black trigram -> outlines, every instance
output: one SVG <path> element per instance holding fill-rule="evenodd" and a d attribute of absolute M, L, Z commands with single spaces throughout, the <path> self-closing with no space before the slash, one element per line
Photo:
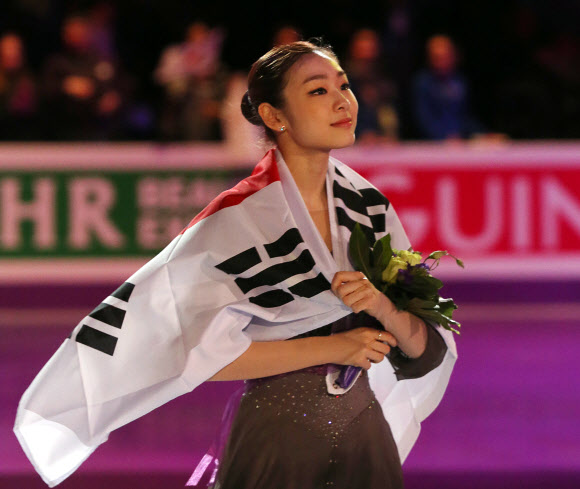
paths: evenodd
<path fill-rule="evenodd" d="M 367 217 L 370 225 L 360 222 L 354 219 L 340 206 L 336 206 L 337 218 L 338 224 L 347 227 L 351 232 L 357 222 L 358 222 L 370 243 L 374 243 L 376 239 L 375 234 L 380 234 L 385 232 L 386 228 L 385 214 L 386 210 L 389 206 L 389 202 L 378 190 L 371 188 L 355 189 L 351 184 L 348 188 L 339 184 L 335 179 L 333 186 L 333 191 L 334 197 L 340 199 L 345 207 L 357 214 Z M 370 208 L 380 205 L 379 212 L 373 212 Z M 344 182 L 348 182 L 340 172 L 336 169 L 336 174 L 343 178 Z"/>
<path fill-rule="evenodd" d="M 309 250 L 305 249 L 294 259 L 273 265 L 249 277 L 236 277 L 235 282 L 240 289 L 245 294 L 260 286 L 275 286 L 294 276 L 306 274 L 314 268 L 315 262 Z M 278 307 L 294 300 L 294 296 L 310 298 L 330 288 L 330 284 L 321 272 L 316 277 L 305 279 L 288 288 L 289 292 L 277 288 L 249 298 L 250 302 L 262 307 L 269 308 Z M 216 265 L 217 268 L 231 275 L 239 275 L 245 272 L 262 261 L 256 248 L 252 247 Z M 303 240 L 297 228 L 291 228 L 276 241 L 263 245 L 270 258 L 285 256 L 294 250 Z"/>
<path fill-rule="evenodd" d="M 115 350 L 118 338 L 114 336 L 83 324 L 75 339 L 80 343 L 112 356 Z M 125 310 L 103 302 L 92 311 L 88 316 L 92 318 L 100 321 L 116 328 L 121 329 L 126 314 Z M 134 289 L 134 284 L 126 282 L 110 295 L 127 303 Z"/>

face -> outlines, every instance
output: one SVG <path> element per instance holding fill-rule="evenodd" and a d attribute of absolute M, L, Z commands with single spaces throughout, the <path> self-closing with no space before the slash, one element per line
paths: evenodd
<path fill-rule="evenodd" d="M 283 27 L 277 31 L 274 37 L 274 41 L 273 43 L 275 46 L 289 44 L 296 41 L 300 41 L 300 36 L 298 32 L 292 27 L 288 26 L 289 27 Z"/>
<path fill-rule="evenodd" d="M 63 37 L 66 44 L 71 48 L 77 51 L 82 52 L 86 51 L 90 44 L 90 38 L 91 34 L 89 25 L 85 20 L 78 18 L 72 18 L 67 21 L 63 30 Z"/>
<path fill-rule="evenodd" d="M 7 70 L 12 70 L 20 68 L 22 64 L 22 44 L 19 37 L 12 35 L 7 35 L 0 39 L 0 65 Z"/>
<path fill-rule="evenodd" d="M 356 59 L 363 60 L 376 60 L 379 55 L 379 41 L 378 36 L 374 31 L 367 29 L 363 29 L 356 33 L 351 43 L 351 56 Z"/>
<path fill-rule="evenodd" d="M 281 112 L 280 117 L 287 130 L 281 137 L 290 138 L 291 143 L 301 148 L 327 151 L 352 145 L 355 140 L 354 132 L 357 120 L 358 104 L 351 90 L 345 73 L 337 62 L 320 51 L 319 53 L 305 55 L 287 72 L 288 82 L 283 92 L 285 105 Z"/>
<path fill-rule="evenodd" d="M 443 37 L 438 37 L 431 40 L 428 45 L 428 51 L 429 63 L 433 70 L 442 75 L 447 75 L 455 69 L 456 59 L 454 47 L 451 41 Z"/>
<path fill-rule="evenodd" d="M 189 26 L 186 37 L 188 42 L 196 43 L 197 42 L 201 42 L 205 40 L 209 36 L 210 32 L 208 26 L 203 23 L 199 22 L 195 22 Z"/>

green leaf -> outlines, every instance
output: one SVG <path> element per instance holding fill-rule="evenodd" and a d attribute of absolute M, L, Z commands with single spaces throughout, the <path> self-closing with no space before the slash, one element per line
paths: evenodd
<path fill-rule="evenodd" d="M 452 317 L 453 311 L 457 309 L 457 307 L 452 298 L 444 299 L 440 298 L 438 304 L 440 313 L 451 319 Z"/>
<path fill-rule="evenodd" d="M 455 333 L 459 335 L 460 331 L 451 326 L 456 326 L 454 327 L 458 328 L 461 326 L 458 322 L 445 316 L 441 315 L 441 320 L 437 323 L 439 324 L 444 328 Z"/>
<path fill-rule="evenodd" d="M 460 324 L 452 320 L 447 319 L 447 320 L 443 319 L 437 323 L 442 326 L 445 329 L 453 332 L 459 335 L 461 334 L 459 330 L 451 326 L 452 325 L 457 326 L 455 327 L 460 327 Z M 446 318 L 443 315 L 442 318 Z"/>
<path fill-rule="evenodd" d="M 421 310 L 433 310 L 437 304 L 435 301 L 422 299 L 415 297 L 409 301 L 409 312 L 411 312 L 411 308 L 418 311 Z"/>
<path fill-rule="evenodd" d="M 448 255 L 448 252 L 443 250 L 438 250 L 440 251 L 435 251 L 430 254 L 427 258 L 428 259 L 432 259 L 439 260 L 444 256 Z"/>
<path fill-rule="evenodd" d="M 412 276 L 412 283 L 404 285 L 406 290 L 413 296 L 416 296 L 420 298 L 432 298 L 438 296 L 438 290 L 444 285 L 441 281 L 427 273 L 423 268 L 415 268 L 411 270 Z"/>
<path fill-rule="evenodd" d="M 359 223 L 356 223 L 351 235 L 349 242 L 349 253 L 355 269 L 365 274 L 366 277 L 370 279 L 372 275 L 370 262 L 371 258 L 370 246 L 366 237 Z"/>
<path fill-rule="evenodd" d="M 415 314 L 422 319 L 431 321 L 438 324 L 444 328 L 457 334 L 460 334 L 460 332 L 457 328 L 461 327 L 459 323 L 443 315 L 437 311 L 424 311 L 423 315 Z"/>
<path fill-rule="evenodd" d="M 375 242 L 372 253 L 373 259 L 373 268 L 372 270 L 373 274 L 372 281 L 377 282 L 381 280 L 383 271 L 387 268 L 392 257 L 392 249 L 390 245 L 391 238 L 390 234 L 388 234 Z"/>
<path fill-rule="evenodd" d="M 432 259 L 436 261 L 437 262 L 444 256 L 448 256 L 452 257 L 461 268 L 465 268 L 463 261 L 452 255 L 448 252 L 444 250 L 439 250 L 431 253 L 427 258 L 428 259 Z"/>
<path fill-rule="evenodd" d="M 383 250 L 383 254 L 388 258 L 388 262 L 392 256 L 393 252 L 393 250 L 391 246 L 391 236 L 389 232 L 388 234 L 383 237 L 379 240 L 377 241 L 381 243 Z"/>
<path fill-rule="evenodd" d="M 460 327 L 460 323 L 443 314 L 438 303 L 431 301 L 422 300 L 415 297 L 409 301 L 408 306 L 406 310 L 411 313 L 424 320 L 428 320 L 441 325 L 442 327 L 455 333 L 460 335 L 458 328 Z"/>
<path fill-rule="evenodd" d="M 372 277 L 368 277 L 373 283 L 381 279 L 381 272 L 382 244 L 380 241 L 376 241 L 372 249 Z"/>

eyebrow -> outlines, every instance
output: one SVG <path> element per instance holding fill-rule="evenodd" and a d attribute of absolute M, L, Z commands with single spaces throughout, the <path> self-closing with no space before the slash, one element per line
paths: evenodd
<path fill-rule="evenodd" d="M 328 76 L 325 74 L 316 74 L 306 78 L 303 82 L 303 84 L 305 84 L 310 81 L 321 79 L 328 79 Z M 342 76 L 346 74 L 345 73 L 342 69 L 337 72 L 337 78 L 338 78 Z"/>

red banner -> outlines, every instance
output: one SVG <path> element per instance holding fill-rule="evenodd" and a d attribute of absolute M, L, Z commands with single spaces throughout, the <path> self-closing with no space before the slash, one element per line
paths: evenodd
<path fill-rule="evenodd" d="M 574 151 L 558 152 L 557 147 L 543 146 L 534 151 L 522 151 L 521 147 L 497 149 L 474 155 L 473 150 L 453 151 L 445 158 L 444 147 L 437 153 L 430 155 L 419 148 L 412 153 L 408 150 L 383 151 L 382 157 L 375 151 L 369 152 L 367 161 L 361 158 L 361 153 L 348 155 L 352 160 L 340 157 L 382 190 L 393 204 L 406 228 L 415 249 L 421 251 L 444 249 L 464 259 L 470 269 L 467 277 L 519 274 L 532 274 L 560 276 L 580 276 L 580 148 L 576 146 Z M 456 275 L 448 265 L 443 269 Z"/>

